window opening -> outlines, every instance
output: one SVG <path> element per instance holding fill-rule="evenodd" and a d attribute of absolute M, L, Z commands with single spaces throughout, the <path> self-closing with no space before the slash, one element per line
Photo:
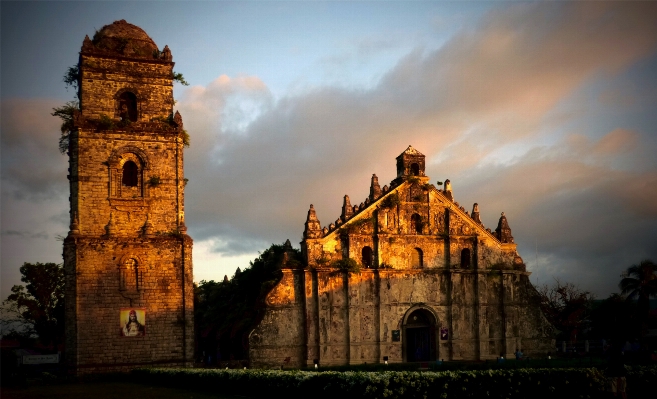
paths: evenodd
<path fill-rule="evenodd" d="M 138 186 L 138 168 L 136 164 L 132 161 L 127 161 L 123 166 L 122 185 L 130 187 L 134 187 Z"/>
<path fill-rule="evenodd" d="M 139 289 L 140 281 L 138 262 L 134 258 L 129 258 L 124 261 L 121 270 L 121 289 L 129 291 L 136 291 Z"/>
<path fill-rule="evenodd" d="M 373 261 L 372 256 L 372 248 L 368 246 L 364 246 L 362 250 L 361 264 L 365 267 L 367 268 L 371 268 L 372 266 Z"/>
<path fill-rule="evenodd" d="M 470 249 L 466 248 L 461 251 L 461 268 L 469 268 L 470 266 L 470 262 L 471 254 Z"/>
<path fill-rule="evenodd" d="M 423 229 L 422 219 L 420 215 L 416 213 L 411 216 L 411 231 L 417 234 L 422 234 L 422 227 Z"/>
<path fill-rule="evenodd" d="M 415 248 L 412 252 L 411 267 L 414 268 L 422 268 L 423 266 L 423 253 L 421 249 L 419 248 Z"/>
<path fill-rule="evenodd" d="M 412 165 L 411 163 L 411 174 L 414 176 L 419 176 L 420 174 L 420 169 L 418 164 L 417 163 L 413 163 Z"/>
<path fill-rule="evenodd" d="M 119 115 L 122 121 L 129 120 L 135 123 L 137 120 L 137 100 L 135 94 L 129 92 L 125 92 L 120 95 L 119 100 Z"/>

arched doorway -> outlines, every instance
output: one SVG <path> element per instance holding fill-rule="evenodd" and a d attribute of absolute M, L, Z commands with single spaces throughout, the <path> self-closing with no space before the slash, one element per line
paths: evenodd
<path fill-rule="evenodd" d="M 410 313 L 406 319 L 403 328 L 405 359 L 408 362 L 420 362 L 433 361 L 437 359 L 436 340 L 436 318 L 429 310 L 422 308 L 418 308 Z"/>

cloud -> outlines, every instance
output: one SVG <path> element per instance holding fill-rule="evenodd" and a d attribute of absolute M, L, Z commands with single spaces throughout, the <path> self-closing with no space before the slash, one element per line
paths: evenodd
<path fill-rule="evenodd" d="M 573 132 L 554 143 L 555 131 L 564 130 L 564 121 L 587 116 L 587 106 L 570 107 L 570 115 L 555 114 L 555 109 L 575 92 L 598 81 L 612 79 L 655 51 L 657 44 L 654 4 L 562 3 L 556 4 L 517 4 L 488 14 L 477 28 L 462 31 L 435 52 L 411 51 L 371 89 L 364 91 L 322 86 L 273 102 L 265 85 L 256 77 L 241 77 L 242 82 L 258 82 L 252 86 L 224 76 L 205 88 L 193 88 L 179 101 L 193 144 L 186 157 L 188 226 L 194 238 L 203 242 L 219 242 L 211 250 L 232 256 L 260 250 L 271 242 L 300 241 L 308 204 L 313 203 L 324 226 L 338 218 L 343 194 L 349 194 L 354 204 L 367 197 L 371 173 L 377 173 L 383 185 L 394 178 L 394 159 L 410 143 L 428 156 L 427 174 L 436 179 L 453 178 L 457 199 L 466 204 L 479 202 L 490 226 L 494 228 L 500 211 L 506 211 L 524 253 L 534 246 L 531 239 L 540 241 L 541 257 L 564 267 L 549 266 L 541 269 L 579 278 L 625 266 L 627 259 L 646 252 L 655 214 L 654 171 L 639 171 L 630 160 L 647 141 L 639 132 L 621 127 L 608 131 Z M 248 123 L 226 122 L 234 111 L 227 111 L 229 100 L 238 108 L 246 102 L 248 111 L 235 117 Z M 509 153 L 506 162 L 496 162 L 492 154 Z M 607 278 L 604 289 L 614 289 Z"/>
<path fill-rule="evenodd" d="M 559 275 L 597 283 L 611 291 L 619 269 L 643 257 L 656 257 L 650 238 L 655 236 L 657 174 L 654 169 L 637 167 L 655 152 L 657 143 L 633 125 L 579 130 L 565 126 L 566 121 L 590 117 L 588 103 L 567 103 L 572 94 L 621 75 L 636 63 L 655 53 L 657 36 L 656 3 L 515 3 L 487 14 L 477 26 L 463 29 L 435 51 L 416 49 L 407 54 L 371 88 L 355 90 L 331 87 L 316 87 L 274 100 L 265 82 L 256 76 L 220 76 L 208 85 L 188 88 L 177 103 L 191 137 L 191 147 L 185 154 L 187 225 L 206 258 L 236 258 L 289 238 L 295 245 L 301 238 L 308 204 L 313 203 L 324 226 L 339 217 L 343 194 L 349 194 L 354 204 L 366 199 L 372 172 L 385 184 L 395 177 L 395 157 L 410 144 L 427 155 L 427 174 L 434 179 L 452 178 L 457 200 L 466 205 L 479 202 L 485 223 L 494 228 L 500 211 L 506 212 L 523 256 L 537 276 Z M 58 120 L 48 115 L 59 102 L 12 100 L 2 102 L 2 184 L 3 248 L 29 235 L 33 245 L 40 231 L 52 238 L 66 228 L 62 214 L 66 209 L 66 157 L 57 153 Z M 391 44 L 363 41 L 359 47 L 364 56 L 376 48 Z M 531 253 L 538 243 L 539 268 L 531 264 Z M 42 210 L 36 206 L 48 198 L 50 209 Z M 617 84 L 614 92 L 628 93 Z M 50 224 L 47 229 L 38 225 L 45 220 Z"/>
<path fill-rule="evenodd" d="M 60 154 L 58 149 L 59 129 L 60 120 L 51 116 L 52 108 L 63 104 L 58 101 L 43 99 L 3 100 L 0 106 L 2 116 L 0 122 L 2 134 L 0 139 L 1 157 L 1 189 L 2 252 L 2 284 L 0 291 L 4 299 L 12 286 L 20 281 L 19 266 L 26 262 L 50 262 L 61 263 L 61 243 L 54 238 L 66 234 L 68 222 L 68 182 L 66 178 L 68 161 L 67 156 Z"/>
<path fill-rule="evenodd" d="M 60 195 L 67 189 L 66 178 L 67 157 L 59 153 L 58 149 L 59 129 L 60 121 L 50 115 L 53 107 L 62 106 L 61 102 L 50 100 L 5 100 L 0 103 L 2 118 L 0 123 L 2 134 L 0 141 L 2 150 L 2 172 L 3 192 L 10 192 L 16 198 L 37 201 L 45 201 Z"/>
<path fill-rule="evenodd" d="M 31 238 L 35 238 L 46 239 L 46 241 L 49 237 L 47 233 L 43 231 L 37 233 L 33 233 L 25 231 L 7 230 L 3 232 L 2 231 L 2 235 L 15 236 Z"/>
<path fill-rule="evenodd" d="M 500 211 L 505 211 L 522 255 L 538 279 L 546 283 L 553 276 L 559 276 L 565 280 L 579 282 L 583 287 L 603 296 L 616 289 L 617 277 L 630 263 L 639 259 L 657 257 L 657 250 L 651 242 L 657 233 L 657 206 L 653 200 L 657 195 L 657 171 L 633 171 L 612 169 L 614 157 L 623 157 L 623 145 L 607 158 L 586 158 L 589 154 L 622 136 L 636 139 L 636 133 L 614 130 L 597 141 L 580 141 L 577 146 L 572 146 L 572 138 L 568 137 L 552 146 L 539 147 L 529 152 L 512 164 L 488 165 L 469 171 L 454 186 L 456 200 L 469 204 L 475 201 L 479 203 L 484 223 L 494 228 Z M 537 266 L 536 255 L 542 259 Z"/>

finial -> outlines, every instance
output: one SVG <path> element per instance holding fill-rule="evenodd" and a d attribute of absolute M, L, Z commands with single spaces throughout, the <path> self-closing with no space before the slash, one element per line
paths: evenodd
<path fill-rule="evenodd" d="M 501 243 L 514 243 L 514 239 L 512 235 L 511 229 L 503 211 L 499 220 L 498 225 L 495 231 L 495 235 Z"/>
<path fill-rule="evenodd" d="M 172 55 L 168 45 L 165 45 L 160 55 L 161 59 L 165 60 L 166 61 L 172 61 Z"/>
<path fill-rule="evenodd" d="M 341 218 L 344 220 L 342 221 L 346 221 L 349 219 L 353 216 L 353 209 L 350 203 L 350 199 L 348 195 L 344 195 L 343 202 Z"/>
<path fill-rule="evenodd" d="M 82 46 L 82 50 L 89 50 L 93 48 L 94 47 L 93 43 L 89 37 L 88 35 L 85 35 Z"/>
<path fill-rule="evenodd" d="M 446 179 L 444 183 L 444 189 L 443 193 L 449 200 L 453 201 L 453 197 L 451 183 L 449 179 Z"/>
<path fill-rule="evenodd" d="M 79 222 L 77 212 L 76 210 L 73 215 L 73 219 L 71 224 L 70 225 L 70 229 L 69 234 L 72 235 L 78 235 L 80 234 L 79 227 Z"/>
<path fill-rule="evenodd" d="M 110 214 L 109 220 L 105 228 L 107 236 L 111 236 L 113 234 L 114 226 L 113 218 L 113 214 L 111 211 Z"/>
<path fill-rule="evenodd" d="M 484 224 L 481 221 L 480 216 L 478 203 L 474 203 L 473 206 L 473 208 L 471 216 L 474 221 L 480 224 Z"/>
<path fill-rule="evenodd" d="M 321 226 L 320 222 L 317 218 L 315 210 L 313 204 L 310 204 L 309 211 L 308 209 L 307 219 L 305 223 L 304 235 L 304 239 L 313 238 L 319 238 L 321 235 Z"/>
<path fill-rule="evenodd" d="M 380 197 L 382 193 L 376 174 L 373 174 L 371 180 L 370 194 L 369 199 L 372 201 L 374 201 Z"/>
<path fill-rule="evenodd" d="M 178 110 L 177 109 L 175 113 L 173 119 L 177 126 L 181 129 L 183 128 L 183 122 L 182 117 Z"/>

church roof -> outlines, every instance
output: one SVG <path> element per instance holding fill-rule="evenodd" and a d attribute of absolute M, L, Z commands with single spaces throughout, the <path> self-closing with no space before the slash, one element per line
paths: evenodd
<path fill-rule="evenodd" d="M 95 50 L 115 55 L 144 58 L 154 58 L 154 54 L 158 53 L 158 48 L 156 44 L 144 30 L 137 26 L 129 23 L 124 20 L 120 20 L 104 26 L 99 30 L 95 34 L 91 41 Z M 82 46 L 84 51 L 86 46 Z"/>

